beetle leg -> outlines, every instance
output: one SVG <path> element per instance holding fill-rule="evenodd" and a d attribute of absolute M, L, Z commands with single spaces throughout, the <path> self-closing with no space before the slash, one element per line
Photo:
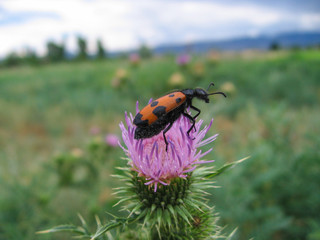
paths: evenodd
<path fill-rule="evenodd" d="M 165 135 L 167 131 L 169 131 L 173 124 L 173 122 L 170 122 L 168 126 L 164 129 L 163 134 L 164 139 L 166 146 L 166 151 L 167 153 L 168 143 Z"/>
<path fill-rule="evenodd" d="M 190 105 L 190 109 L 191 108 L 194 110 L 198 112 L 193 118 L 194 119 L 196 119 L 199 115 L 201 112 L 201 110 L 197 108 L 192 105 Z"/>
<path fill-rule="evenodd" d="M 195 119 L 191 116 L 188 114 L 184 112 L 182 114 L 186 117 L 192 122 L 192 126 L 190 128 L 187 132 L 188 137 L 191 137 L 189 135 L 192 129 L 194 128 L 196 132 L 195 123 Z M 193 138 L 192 140 L 194 140 Z"/>

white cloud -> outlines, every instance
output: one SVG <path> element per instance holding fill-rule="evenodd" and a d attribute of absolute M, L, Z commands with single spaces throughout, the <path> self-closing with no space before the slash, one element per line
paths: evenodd
<path fill-rule="evenodd" d="M 1 1 L 1 7 L 10 13 L 23 12 L 53 13 L 57 18 L 41 16 L 23 22 L 0 25 L 0 55 L 3 55 L 14 49 L 16 50 L 27 45 L 35 48 L 43 54 L 45 50 L 45 44 L 48 39 L 62 41 L 64 36 L 69 36 L 65 40 L 69 49 L 76 49 L 75 36 L 79 34 L 85 36 L 89 42 L 89 49 L 94 52 L 96 39 L 101 38 L 109 50 L 127 49 L 138 46 L 142 41 L 151 45 L 167 42 L 188 41 L 196 39 L 211 38 L 211 39 L 227 37 L 237 34 L 251 34 L 263 28 L 283 22 L 287 18 L 297 19 L 301 27 L 309 28 L 314 26 L 313 21 L 319 22 L 319 17 L 301 16 L 292 15 L 273 9 L 268 9 L 251 5 L 230 5 L 205 1 L 184 1 L 174 0 L 170 1 L 154 0 L 141 0 L 137 1 L 127 0 L 94 0 L 90 1 L 78 0 L 13 0 Z M 0 21 L 5 17 L 0 14 Z"/>
<path fill-rule="evenodd" d="M 320 14 L 304 14 L 300 16 L 299 23 L 300 21 L 301 28 L 309 30 L 318 29 L 320 29 Z"/>

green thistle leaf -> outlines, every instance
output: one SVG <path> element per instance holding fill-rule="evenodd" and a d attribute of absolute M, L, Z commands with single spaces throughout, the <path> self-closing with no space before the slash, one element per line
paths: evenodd
<path fill-rule="evenodd" d="M 181 210 L 185 213 L 188 218 L 189 219 L 193 219 L 192 214 L 191 216 L 190 212 L 187 210 L 188 209 L 183 206 L 181 205 L 179 206 Z"/>
<path fill-rule="evenodd" d="M 249 158 L 251 157 L 249 156 L 247 157 L 246 157 L 234 162 L 226 164 L 217 170 L 214 171 L 214 172 L 207 174 L 204 176 L 206 179 L 210 179 L 219 175 L 224 172 L 231 167 L 232 167 L 248 159 Z"/>
<path fill-rule="evenodd" d="M 165 209 L 163 213 L 163 214 L 165 221 L 169 228 L 170 229 L 172 225 L 171 217 L 168 209 Z"/>
<path fill-rule="evenodd" d="M 176 207 L 174 208 L 179 215 L 180 216 L 191 226 L 191 224 L 187 216 L 181 208 L 177 205 L 178 206 L 174 206 Z"/>
<path fill-rule="evenodd" d="M 226 240 L 231 240 L 234 236 L 237 230 L 237 228 L 236 228 L 229 234 L 230 235 L 226 237 Z"/>
<path fill-rule="evenodd" d="M 147 212 L 143 222 L 143 226 L 142 224 L 143 228 L 149 221 L 152 214 L 152 211 L 149 209 L 147 209 Z"/>
<path fill-rule="evenodd" d="M 124 224 L 124 221 L 114 221 L 116 222 L 112 222 L 107 224 L 103 226 L 98 226 L 96 233 L 93 235 L 89 237 L 91 237 L 90 240 L 94 240 L 98 238 L 102 235 L 108 231 L 121 225 Z"/>
<path fill-rule="evenodd" d="M 61 232 L 66 231 L 79 234 L 83 236 L 87 236 L 86 230 L 82 227 L 71 225 L 58 225 L 60 226 L 53 227 L 53 228 L 41 231 L 38 231 L 37 234 L 44 234 L 48 233 Z"/>
<path fill-rule="evenodd" d="M 186 197 L 185 201 L 187 205 L 191 206 L 191 208 L 194 208 L 202 212 L 204 211 L 197 205 L 192 201 L 187 198 Z"/>
<path fill-rule="evenodd" d="M 162 210 L 159 208 L 157 208 L 156 217 L 157 215 L 157 221 L 159 225 L 160 226 L 161 226 L 162 220 Z"/>
<path fill-rule="evenodd" d="M 167 204 L 167 208 L 173 217 L 175 222 L 176 228 L 178 226 L 178 222 L 176 212 L 174 210 L 173 206 L 169 204 L 168 206 Z"/>
<path fill-rule="evenodd" d="M 132 197 L 123 198 L 118 201 L 113 207 L 117 206 L 118 205 L 123 202 L 131 200 L 137 197 L 133 196 L 130 196 Z"/>
<path fill-rule="evenodd" d="M 141 203 L 137 205 L 136 204 L 136 208 L 135 206 L 134 208 L 129 215 L 128 218 L 134 213 L 138 210 L 143 207 L 143 204 Z"/>

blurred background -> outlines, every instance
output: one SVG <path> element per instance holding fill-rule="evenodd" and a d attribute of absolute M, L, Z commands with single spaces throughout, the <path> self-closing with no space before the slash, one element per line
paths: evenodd
<path fill-rule="evenodd" d="M 215 159 L 215 167 L 251 155 L 250 159 L 216 179 L 221 188 L 212 190 L 211 205 L 215 205 L 220 217 L 219 223 L 227 233 L 238 227 L 235 239 L 320 239 L 320 114 L 319 110 L 320 92 L 320 2 L 316 0 L 277 0 L 264 1 L 242 0 L 201 0 L 197 1 L 171 0 L 130 1 L 126 0 L 9 1 L 3 0 L 0 4 L 0 239 L 18 240 L 23 239 L 70 239 L 69 234 L 38 235 L 34 232 L 60 224 L 71 223 L 80 224 L 77 213 L 81 214 L 91 226 L 95 227 L 94 214 L 106 221 L 110 219 L 105 211 L 118 215 L 119 207 L 112 207 L 117 201 L 112 189 L 122 184 L 110 176 L 118 171 L 114 167 L 125 166 L 124 154 L 117 144 L 121 136 L 118 124 L 123 121 L 125 111 L 134 113 L 137 99 L 143 107 L 150 98 L 156 98 L 174 89 L 201 87 L 206 88 L 210 82 L 215 82 L 215 90 L 224 91 L 228 98 L 213 96 L 209 105 L 195 99 L 194 104 L 203 110 L 200 116 L 207 123 L 214 117 L 214 124 L 209 133 L 219 135 L 208 158 Z"/>

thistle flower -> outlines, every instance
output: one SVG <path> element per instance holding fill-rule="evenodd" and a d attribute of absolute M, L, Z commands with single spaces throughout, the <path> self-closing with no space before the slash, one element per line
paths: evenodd
<path fill-rule="evenodd" d="M 156 192 L 159 184 L 168 185 L 172 179 L 179 178 L 186 178 L 188 173 L 193 171 L 197 165 L 214 161 L 205 161 L 200 159 L 213 150 L 211 148 L 204 153 L 196 148 L 198 148 L 212 142 L 216 139 L 217 134 L 207 139 L 203 140 L 206 134 L 209 130 L 212 124 L 212 119 L 209 125 L 200 130 L 203 121 L 201 120 L 195 124 L 196 131 L 191 131 L 189 137 L 187 134 L 188 129 L 191 127 L 191 123 L 186 117 L 182 116 L 175 122 L 170 130 L 166 134 L 169 145 L 167 151 L 163 136 L 161 133 L 153 137 L 145 139 L 139 140 L 134 139 L 135 126 L 133 124 L 133 117 L 131 113 L 128 117 L 127 113 L 125 117 L 127 128 L 121 122 L 120 127 L 122 131 L 122 137 L 127 149 L 121 146 L 127 156 L 131 159 L 130 164 L 133 170 L 137 172 L 139 177 L 144 177 L 147 181 L 144 185 L 154 185 L 154 191 Z M 138 101 L 137 104 L 137 112 L 139 112 L 138 107 Z"/>
<path fill-rule="evenodd" d="M 107 145 L 113 147 L 117 147 L 118 145 L 119 139 L 117 135 L 113 134 L 107 134 L 105 138 L 105 141 Z"/>
<path fill-rule="evenodd" d="M 188 136 L 187 132 L 192 125 L 189 119 L 183 116 L 176 120 L 170 130 L 165 134 L 168 141 L 168 149 L 166 152 L 166 145 L 162 133 L 150 138 L 138 140 L 134 139 L 134 133 L 136 128 L 133 124 L 133 114 L 125 114 L 125 124 L 120 122 L 120 127 L 122 131 L 122 136 L 125 146 L 120 145 L 128 157 L 130 168 L 124 168 L 125 175 L 116 175 L 126 182 L 126 186 L 118 188 L 117 194 L 123 195 L 118 203 L 125 202 L 129 203 L 122 208 L 131 212 L 129 216 L 135 216 L 140 219 L 144 217 L 143 224 L 149 232 L 149 239 L 204 239 L 219 235 L 220 229 L 216 224 L 217 218 L 212 209 L 205 202 L 206 189 L 214 187 L 214 182 L 210 180 L 209 176 L 213 175 L 212 167 L 200 166 L 206 163 L 213 162 L 213 160 L 202 160 L 202 158 L 212 151 L 212 148 L 204 152 L 198 148 L 215 141 L 217 134 L 205 139 L 205 135 L 208 133 L 213 121 L 207 126 L 202 127 L 204 121 L 200 120 L 195 124 L 195 130 L 192 130 Z M 139 113 L 138 103 L 135 111 Z"/>
<path fill-rule="evenodd" d="M 129 60 L 132 66 L 135 66 L 139 65 L 140 61 L 140 55 L 136 53 L 132 53 L 131 55 L 130 53 Z"/>
<path fill-rule="evenodd" d="M 180 66 L 186 66 L 191 60 L 191 59 L 190 55 L 186 54 L 182 54 L 178 56 L 176 60 L 176 63 Z"/>

